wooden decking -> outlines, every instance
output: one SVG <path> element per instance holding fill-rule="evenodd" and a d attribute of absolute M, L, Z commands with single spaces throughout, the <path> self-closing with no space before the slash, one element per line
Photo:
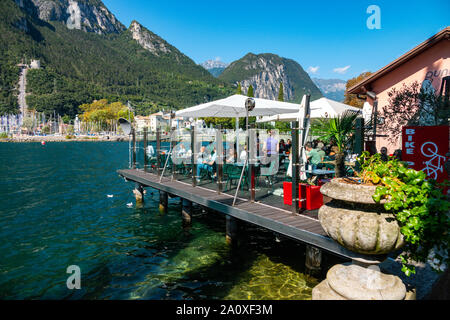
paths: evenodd
<path fill-rule="evenodd" d="M 138 169 L 127 169 L 118 171 L 119 175 L 130 181 L 165 192 L 177 197 L 183 198 L 206 207 L 215 211 L 232 216 L 238 219 L 248 222 L 294 239 L 320 248 L 349 259 L 356 258 L 363 258 L 369 260 L 377 259 L 373 257 L 358 254 L 347 250 L 326 235 L 318 220 L 313 217 L 301 214 L 296 216 L 290 211 L 265 204 L 257 202 L 252 203 L 246 199 L 238 198 L 234 207 L 232 206 L 233 200 L 232 196 L 224 193 L 220 194 L 213 190 L 200 187 L 193 187 L 188 183 L 164 177 L 161 182 L 159 177 L 152 173 L 147 173 Z"/>

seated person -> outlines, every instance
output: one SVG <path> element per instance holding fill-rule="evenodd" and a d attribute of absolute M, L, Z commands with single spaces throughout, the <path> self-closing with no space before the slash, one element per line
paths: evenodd
<path fill-rule="evenodd" d="M 151 144 L 147 146 L 147 155 L 149 158 L 153 158 L 155 156 L 155 152 L 153 147 Z"/>
<path fill-rule="evenodd" d="M 280 162 L 281 163 L 283 163 L 285 158 L 285 152 L 287 151 L 285 141 L 284 143 L 284 139 L 281 139 L 279 145 Z"/>
<path fill-rule="evenodd" d="M 331 161 L 332 161 L 336 160 L 336 155 L 339 151 L 338 147 L 337 146 L 333 146 L 332 145 L 331 150 L 328 156 L 330 160 Z"/>
<path fill-rule="evenodd" d="M 317 169 L 317 165 L 322 161 L 321 155 L 319 153 L 317 149 L 313 149 L 312 146 L 312 145 L 309 141 L 305 146 L 306 151 L 307 151 L 306 155 L 308 160 L 309 165 L 313 166 L 312 167 L 312 170 L 316 170 Z"/>
<path fill-rule="evenodd" d="M 226 160 L 225 159 L 226 163 L 227 163 L 231 164 L 235 162 L 235 154 L 234 149 L 230 148 L 229 148 L 227 153 Z"/>
<path fill-rule="evenodd" d="M 325 147 L 323 143 L 321 142 L 319 142 L 317 148 L 317 150 L 320 156 L 321 160 L 322 163 L 324 160 L 324 158 L 326 154 L 324 150 Z M 322 164 L 319 164 L 318 168 L 322 168 Z"/>
<path fill-rule="evenodd" d="M 186 149 L 184 145 L 184 144 L 181 143 L 176 146 L 175 156 L 178 158 L 185 158 L 186 156 Z"/>
<path fill-rule="evenodd" d="M 285 147 L 285 151 L 286 153 L 290 153 L 291 151 L 292 143 L 290 139 L 287 139 L 287 141 Z"/>
<path fill-rule="evenodd" d="M 398 160 L 401 161 L 402 161 L 402 150 L 400 149 L 398 149 L 394 151 L 393 157 Z"/>
<path fill-rule="evenodd" d="M 383 162 L 387 162 L 389 159 L 387 149 L 386 147 L 383 147 L 380 149 L 381 159 Z"/>
<path fill-rule="evenodd" d="M 200 158 L 200 153 L 197 162 L 197 182 L 201 181 L 199 180 L 201 169 L 206 170 L 210 173 L 211 173 L 215 172 L 215 163 L 217 155 L 216 150 L 216 148 L 213 149 L 213 153 L 211 153 L 208 157 L 205 152 L 206 147 L 202 147 L 201 150 L 202 158 Z M 215 175 L 215 173 L 214 174 L 213 178 Z"/>
<path fill-rule="evenodd" d="M 280 139 L 279 146 L 279 152 L 282 153 L 286 151 L 286 145 L 284 141 L 284 139 Z"/>
<path fill-rule="evenodd" d="M 243 149 L 240 154 L 239 161 L 241 162 L 245 162 L 245 161 L 247 157 L 247 145 L 244 145 Z"/>

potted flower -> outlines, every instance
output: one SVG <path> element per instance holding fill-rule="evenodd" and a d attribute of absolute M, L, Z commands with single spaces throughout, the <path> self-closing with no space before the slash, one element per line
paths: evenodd
<path fill-rule="evenodd" d="M 372 156 L 365 152 L 358 158 L 361 168 L 358 178 L 338 178 L 323 186 L 321 192 L 334 200 L 322 206 L 319 211 L 319 219 L 324 229 L 330 237 L 348 249 L 365 255 L 384 255 L 401 248 L 402 271 L 408 276 L 415 272 L 414 267 L 410 262 L 428 262 L 434 270 L 441 272 L 445 270 L 449 262 L 448 252 L 450 239 L 449 230 L 450 225 L 449 212 L 450 205 L 446 197 L 435 182 L 427 179 L 424 172 L 410 169 L 403 163 L 392 157 L 387 161 L 382 161 L 379 154 Z M 364 298 L 373 299 L 389 297 L 393 299 L 404 299 L 406 295 L 404 286 L 398 277 L 387 275 L 354 265 L 336 265 L 328 272 L 327 278 L 313 290 L 313 299 L 355 298 L 354 292 L 364 293 Z M 375 287 L 367 284 L 368 278 L 377 279 Z M 352 289 L 345 283 L 353 283 Z"/>
<path fill-rule="evenodd" d="M 418 171 L 408 168 L 406 164 L 391 157 L 389 161 L 382 162 L 378 153 L 371 157 L 366 151 L 359 159 L 361 166 L 360 176 L 363 184 L 372 184 L 377 187 L 372 198 L 377 203 L 383 203 L 384 209 L 395 216 L 405 241 L 404 251 L 401 256 L 403 266 L 402 271 L 408 276 L 415 271 L 413 266 L 408 263 L 409 260 L 420 262 L 428 262 L 433 269 L 438 272 L 444 271 L 450 262 L 448 253 L 450 246 L 450 219 L 449 215 L 450 203 L 442 191 L 443 185 L 438 185 L 433 179 L 426 179 L 426 174 L 422 171 Z"/>

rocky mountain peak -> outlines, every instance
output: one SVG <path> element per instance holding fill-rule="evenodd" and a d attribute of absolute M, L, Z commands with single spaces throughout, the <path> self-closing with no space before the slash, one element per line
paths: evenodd
<path fill-rule="evenodd" d="M 137 41 L 143 48 L 158 56 L 161 54 L 167 54 L 172 52 L 172 48 L 168 43 L 158 36 L 144 27 L 137 21 L 133 21 L 130 26 L 128 30 L 131 32 L 133 39 Z"/>
<path fill-rule="evenodd" d="M 78 29 L 87 32 L 94 32 L 98 34 L 103 34 L 118 33 L 126 29 L 104 5 L 100 0 L 15 0 L 20 7 L 25 7 L 34 6 L 34 10 L 38 18 L 47 22 L 54 21 L 59 21 L 64 23 L 70 29 Z"/>
<path fill-rule="evenodd" d="M 226 63 L 222 61 L 218 58 L 217 58 L 213 60 L 208 60 L 200 64 L 203 67 L 208 70 L 216 68 L 226 68 L 229 64 Z"/>
<path fill-rule="evenodd" d="M 280 83 L 283 83 L 283 87 L 284 101 L 291 101 L 300 102 L 303 94 L 310 93 L 313 98 L 320 98 L 322 95 L 319 90 L 311 80 L 307 74 L 298 63 L 290 59 L 283 58 L 277 55 L 268 53 L 258 54 L 249 53 L 242 58 L 230 64 L 219 77 L 220 79 L 234 83 L 240 83 L 244 93 L 247 91 L 250 85 L 254 88 L 254 97 L 276 100 L 278 98 Z"/>

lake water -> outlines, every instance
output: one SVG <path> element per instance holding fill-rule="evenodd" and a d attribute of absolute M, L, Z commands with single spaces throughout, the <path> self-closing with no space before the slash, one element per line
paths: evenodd
<path fill-rule="evenodd" d="M 136 207 L 132 191 L 134 186 L 118 176 L 116 170 L 128 167 L 128 142 L 57 142 L 44 145 L 37 143 L 0 143 L 0 299 L 311 299 L 311 289 L 320 281 L 303 273 L 304 257 L 304 246 L 289 240 L 276 241 L 273 233 L 246 224 L 242 246 L 234 250 L 225 244 L 225 219 L 221 214 L 195 212 L 191 230 L 183 231 L 178 198 L 170 199 L 169 214 L 161 215 L 158 210 L 158 192 L 148 188 L 143 208 Z M 69 265 L 78 265 L 81 270 L 81 290 L 69 290 L 66 285 Z"/>

